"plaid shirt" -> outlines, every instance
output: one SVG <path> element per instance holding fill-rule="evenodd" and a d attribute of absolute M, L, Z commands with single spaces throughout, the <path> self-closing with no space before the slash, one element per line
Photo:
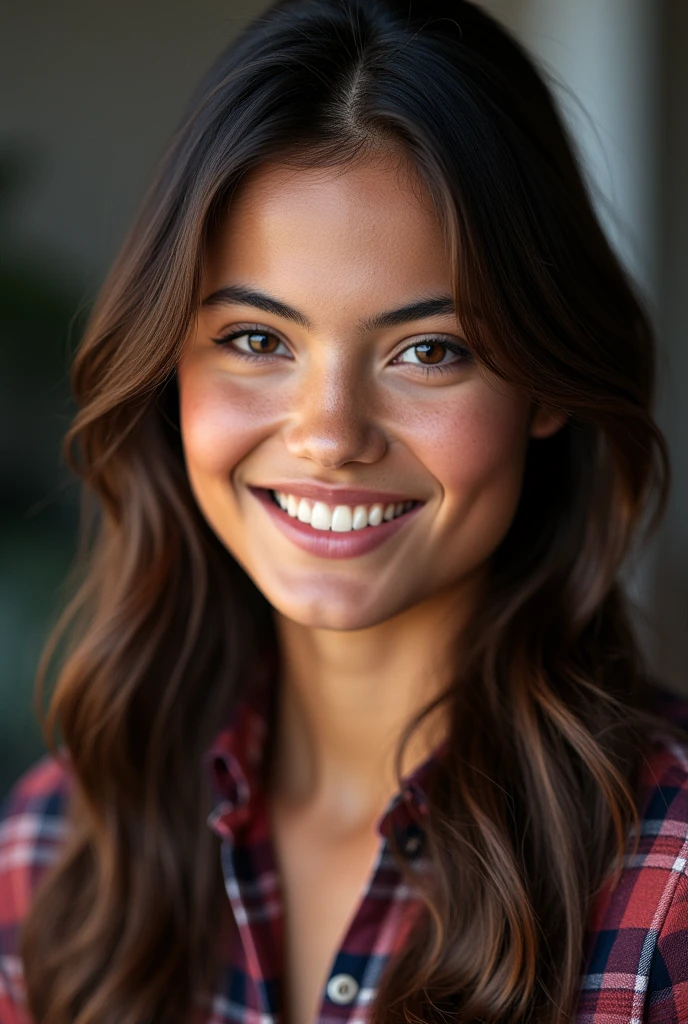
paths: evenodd
<path fill-rule="evenodd" d="M 638 852 L 627 855 L 621 879 L 614 890 L 604 886 L 594 903 L 585 939 L 585 963 L 575 1021 L 580 1024 L 687 1024 L 688 1015 L 688 746 L 658 736 L 651 754 L 645 759 L 640 803 L 641 825 Z M 224 973 L 211 1006 L 199 1006 L 198 1021 L 204 1024 L 272 1024 L 280 1019 L 280 966 L 283 961 L 283 921 L 277 869 L 270 837 L 266 802 L 260 779 L 267 720 L 264 706 L 256 700 L 242 704 L 207 754 L 215 805 L 208 824 L 219 835 L 223 874 L 235 924 L 224 959 Z M 365 1021 L 385 964 L 402 947 L 419 906 L 412 889 L 403 884 L 389 850 L 392 829 L 408 858 L 420 872 L 428 865 L 423 854 L 423 819 L 427 811 L 426 795 L 437 760 L 435 755 L 408 778 L 378 823 L 381 838 L 378 856 L 364 893 L 330 971 L 317 1018 L 318 1024 L 357 1024 Z M 11 793 L 0 821 L 0 1024 L 29 1024 L 23 1005 L 22 967 L 17 951 L 19 929 L 40 878 L 57 857 L 66 834 L 65 810 L 71 784 L 66 764 L 46 757 L 22 778 Z M 677 700 L 663 705 L 674 720 L 688 720 L 688 706 Z"/>

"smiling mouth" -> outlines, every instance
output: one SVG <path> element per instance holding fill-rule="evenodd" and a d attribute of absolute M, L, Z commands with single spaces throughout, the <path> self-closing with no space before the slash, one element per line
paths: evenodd
<path fill-rule="evenodd" d="M 379 503 L 352 506 L 340 504 L 335 506 L 278 491 L 267 491 L 273 503 L 291 518 L 309 526 L 313 529 L 325 532 L 344 533 L 377 527 L 407 514 L 423 502 L 412 500 L 387 504 Z"/>

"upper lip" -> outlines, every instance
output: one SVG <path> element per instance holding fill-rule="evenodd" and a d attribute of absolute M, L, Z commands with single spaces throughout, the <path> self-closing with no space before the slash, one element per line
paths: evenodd
<path fill-rule="evenodd" d="M 333 506 L 340 505 L 357 505 L 388 504 L 411 500 L 419 500 L 411 497 L 408 493 L 390 492 L 359 488 L 352 488 L 325 486 L 313 483 L 292 481 L 275 483 L 261 489 L 270 490 L 297 497 L 302 497 Z"/>

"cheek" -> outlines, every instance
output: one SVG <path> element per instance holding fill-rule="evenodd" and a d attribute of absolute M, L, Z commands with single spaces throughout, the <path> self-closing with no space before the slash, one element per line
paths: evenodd
<path fill-rule="evenodd" d="M 484 493 L 494 498 L 502 494 L 505 500 L 517 499 L 520 489 L 525 455 L 528 443 L 529 403 L 522 396 L 495 388 L 483 381 L 475 380 L 442 402 L 434 402 L 431 410 L 413 424 L 413 434 L 416 439 L 415 448 L 425 466 L 438 481 L 447 499 L 470 501 Z"/>
<path fill-rule="evenodd" d="M 180 421 L 183 445 L 189 471 L 210 476 L 227 477 L 241 461 L 265 436 L 275 419 L 275 402 L 267 398 L 267 389 L 260 390 L 243 386 L 237 379 L 197 373 L 191 368 L 179 369 Z"/>

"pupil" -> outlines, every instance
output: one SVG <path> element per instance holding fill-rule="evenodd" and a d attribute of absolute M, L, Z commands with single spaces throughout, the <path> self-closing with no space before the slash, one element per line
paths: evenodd
<path fill-rule="evenodd" d="M 416 348 L 417 353 L 422 362 L 433 364 L 441 362 L 445 353 L 443 345 L 435 342 L 420 343 Z"/>
<path fill-rule="evenodd" d="M 265 333 L 251 333 L 248 339 L 249 347 L 255 352 L 270 352 L 274 351 L 276 347 L 275 343 L 276 339 Z"/>

